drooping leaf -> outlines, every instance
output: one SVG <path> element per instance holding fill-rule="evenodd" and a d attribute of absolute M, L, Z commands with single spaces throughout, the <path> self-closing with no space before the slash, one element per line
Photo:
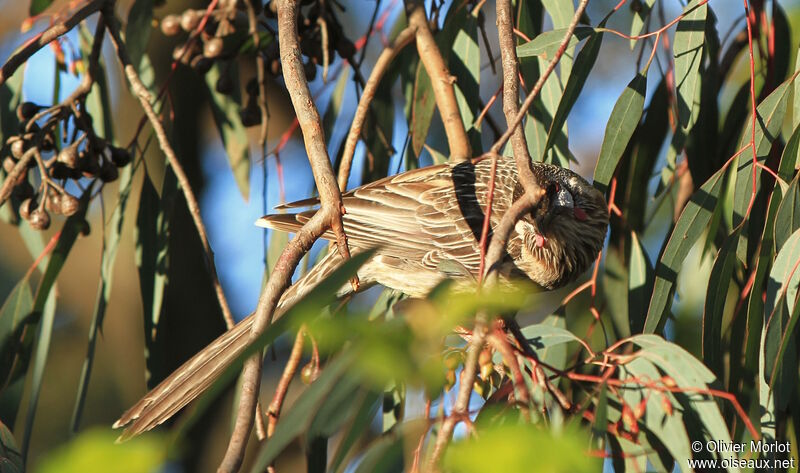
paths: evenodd
<path fill-rule="evenodd" d="M 13 434 L 4 423 L 0 422 L 0 470 L 3 473 L 22 473 L 25 471 L 22 456 L 16 444 Z"/>
<path fill-rule="evenodd" d="M 680 126 L 685 130 L 689 130 L 695 122 L 699 108 L 699 101 L 696 97 L 698 92 L 700 67 L 703 57 L 705 23 L 708 9 L 705 3 L 699 6 L 702 0 L 691 0 L 683 10 L 683 17 L 679 22 L 675 34 L 674 43 L 675 82 L 678 95 L 678 117 Z"/>
<path fill-rule="evenodd" d="M 424 67 L 421 61 L 417 64 L 417 71 L 414 84 L 414 97 L 412 102 L 410 131 L 412 138 L 412 146 L 415 156 L 419 157 L 425 143 L 435 107 L 435 103 L 431 80 Z"/>
<path fill-rule="evenodd" d="M 765 375 L 768 382 L 772 385 L 774 380 L 775 370 L 780 364 L 790 335 L 796 323 L 796 315 L 795 310 L 798 287 L 800 283 L 800 230 L 793 233 L 780 250 L 777 255 L 767 282 L 764 306 L 765 336 L 764 343 Z"/>
<path fill-rule="evenodd" d="M 778 87 L 758 105 L 755 132 L 755 147 L 757 160 L 762 163 L 767 158 L 773 142 L 779 134 L 785 114 L 790 88 L 795 76 L 793 76 Z M 736 160 L 736 166 L 733 217 L 733 226 L 738 226 L 744 219 L 753 194 L 753 186 L 758 189 L 760 182 L 760 171 L 753 175 L 753 155 L 752 150 L 748 150 L 738 156 Z M 741 236 L 737 256 L 741 261 L 745 262 L 748 246 L 748 232 L 743 232 Z M 752 114 L 746 122 L 746 128 L 740 141 L 740 149 L 752 140 Z"/>
<path fill-rule="evenodd" d="M 125 41 L 132 64 L 139 65 L 148 43 L 152 29 L 153 9 L 153 0 L 135 0 L 129 11 L 125 31 Z"/>
<path fill-rule="evenodd" d="M 737 263 L 735 252 L 739 236 L 739 228 L 726 238 L 715 259 L 711 272 L 708 291 L 705 302 L 702 327 L 703 335 L 703 342 L 702 349 L 704 362 L 721 380 L 723 373 L 723 356 L 722 329 L 724 312 L 732 275 Z"/>
<path fill-rule="evenodd" d="M 554 115 L 548 131 L 548 136 L 545 147 L 545 153 L 555 142 L 560 132 L 588 77 L 593 68 L 602 43 L 603 35 L 596 34 L 590 37 L 578 54 L 566 84 L 556 112 Z M 600 22 L 599 27 L 605 27 L 608 16 Z"/>
<path fill-rule="evenodd" d="M 134 172 L 132 163 L 123 169 L 120 175 L 118 200 L 111 217 L 107 222 L 103 234 L 104 238 L 101 259 L 100 276 L 91 324 L 89 329 L 87 354 L 82 367 L 77 395 L 72 417 L 71 426 L 73 432 L 78 430 L 94 360 L 94 350 L 98 333 L 101 332 L 106 308 L 111 294 L 113 270 L 120 241 L 123 235 L 123 226 L 125 213 L 132 189 Z"/>
<path fill-rule="evenodd" d="M 32 436 L 35 416 L 44 380 L 44 372 L 48 356 L 51 341 L 56 309 L 56 290 L 50 290 L 43 308 L 36 345 L 33 362 L 33 369 L 31 375 L 31 392 L 28 404 L 25 425 L 24 435 L 22 439 L 21 452 L 24 461 L 27 457 L 27 453 L 29 449 L 31 436 Z"/>
<path fill-rule="evenodd" d="M 775 252 L 779 251 L 792 233 L 800 227 L 800 186 L 799 182 L 800 178 L 798 173 L 791 181 L 785 194 L 781 200 L 774 223 L 774 234 Z M 790 171 L 783 175 L 790 174 L 798 161 L 798 156 L 800 156 L 800 127 L 796 127 L 785 146 L 781 160 L 781 167 Z"/>
<path fill-rule="evenodd" d="M 646 252 L 641 242 L 635 232 L 631 232 L 629 255 L 628 260 L 629 264 L 628 279 L 628 302 L 630 334 L 640 333 L 643 328 L 649 301 L 648 297 L 651 293 L 653 286 L 654 273 L 652 265 Z"/>
<path fill-rule="evenodd" d="M 273 435 L 260 452 L 251 469 L 252 473 L 265 471 L 267 466 L 271 464 L 281 451 L 289 445 L 296 438 L 310 428 L 315 418 L 316 412 L 336 386 L 353 362 L 353 357 L 343 354 L 327 365 L 318 379 L 304 391 L 290 409 L 282 415 Z"/>
<path fill-rule="evenodd" d="M 690 249 L 701 235 L 710 221 L 721 191 L 726 169 L 724 168 L 718 171 L 693 194 L 680 216 L 675 226 L 664 250 L 655 268 L 655 281 L 648 311 L 644 326 L 644 333 L 654 333 L 660 330 L 665 316 L 669 313 L 674 293 L 677 276 Z"/>
<path fill-rule="evenodd" d="M 481 52 L 478 42 L 477 12 L 473 13 L 469 8 L 450 9 L 446 22 L 451 22 L 458 27 L 449 57 L 448 68 L 451 74 L 456 78 L 455 87 L 455 93 L 460 115 L 472 147 L 479 150 L 481 144 L 480 137 L 480 132 L 472 127 L 473 123 L 480 112 L 480 88 Z"/>
<path fill-rule="evenodd" d="M 344 465 L 344 461 L 349 452 L 355 445 L 357 440 L 369 432 L 369 427 L 378 410 L 380 396 L 372 391 L 368 391 L 367 393 L 363 394 L 359 400 L 360 404 L 360 409 L 356 412 L 334 454 L 331 463 L 330 471 L 340 473 Z"/>
<path fill-rule="evenodd" d="M 0 350 L 2 365 L 9 369 L 16 353 L 20 349 L 19 345 L 20 331 L 26 320 L 31 317 L 33 309 L 33 296 L 28 278 L 22 278 L 8 296 L 0 309 Z M 9 425 L 13 425 L 16 414 L 16 409 L 12 412 L 2 411 L 2 422 Z M 10 374 L 7 370 L 4 374 L 4 378 Z M 6 401 L 1 404 L 6 407 Z"/>
<path fill-rule="evenodd" d="M 631 81 L 619 97 L 612 111 L 606 127 L 605 134 L 601 147 L 594 173 L 594 184 L 601 192 L 606 193 L 613 174 L 642 116 L 646 92 L 647 75 L 637 74 Z"/>
<path fill-rule="evenodd" d="M 632 8 L 632 18 L 631 23 L 630 36 L 636 36 L 642 33 L 647 20 L 655 3 L 655 0 L 642 0 L 637 2 L 638 8 Z M 630 40 L 631 49 L 633 49 L 637 42 L 634 38 Z"/>
<path fill-rule="evenodd" d="M 236 72 L 237 68 L 233 65 L 225 72 L 232 76 L 231 81 L 234 85 L 233 92 L 228 95 L 217 92 L 216 85 L 222 74 L 220 64 L 215 64 L 205 75 L 207 85 L 210 96 L 210 103 L 213 117 L 226 151 L 231 169 L 238 187 L 246 202 L 249 198 L 249 180 L 250 170 L 249 143 L 245 127 L 242 123 L 239 111 L 242 103 L 238 84 L 239 83 Z"/>
<path fill-rule="evenodd" d="M 570 24 L 575 13 L 575 7 L 573 2 L 568 2 L 557 0 L 542 0 L 542 5 L 551 18 L 554 29 L 566 28 Z M 573 67 L 574 48 L 568 46 L 560 62 L 560 70 L 563 82 L 571 75 Z M 600 26 L 605 26 L 602 22 Z"/>

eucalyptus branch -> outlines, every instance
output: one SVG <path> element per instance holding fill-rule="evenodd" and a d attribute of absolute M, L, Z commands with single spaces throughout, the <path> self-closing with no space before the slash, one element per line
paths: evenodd
<path fill-rule="evenodd" d="M 35 37 L 26 44 L 18 51 L 12 55 L 0 69 L 0 85 L 4 84 L 14 73 L 17 69 L 39 50 L 54 40 L 65 34 L 74 28 L 82 21 L 90 15 L 100 10 L 107 0 L 93 0 L 88 3 L 76 11 L 70 16 L 62 21 L 55 23 L 46 30 Z"/>
<path fill-rule="evenodd" d="M 279 48 L 284 79 L 302 132 L 307 153 L 321 201 L 320 209 L 300 230 L 282 252 L 259 299 L 250 338 L 257 337 L 266 330 L 282 293 L 291 283 L 291 277 L 296 266 L 311 246 L 329 227 L 336 236 L 338 250 L 345 259 L 350 257 L 341 219 L 343 210 L 341 196 L 327 151 L 321 120 L 308 87 L 301 58 L 301 52 L 297 30 L 298 0 L 275 0 L 277 9 Z M 242 377 L 242 392 L 234 429 L 225 455 L 218 470 L 228 472 L 237 471 L 244 456 L 244 448 L 251 430 L 261 374 L 261 357 L 257 355 L 247 360 Z M 357 279 L 352 283 L 357 289 Z"/>
<path fill-rule="evenodd" d="M 417 0 L 410 0 L 407 5 L 407 14 L 410 27 L 414 28 L 416 33 L 416 42 L 419 55 L 425 69 L 430 77 L 436 104 L 443 122 L 450 152 L 450 161 L 456 163 L 465 161 L 472 157 L 472 151 L 458 107 L 453 84 L 455 79 L 450 73 L 432 34 L 425 11 L 424 5 Z"/>

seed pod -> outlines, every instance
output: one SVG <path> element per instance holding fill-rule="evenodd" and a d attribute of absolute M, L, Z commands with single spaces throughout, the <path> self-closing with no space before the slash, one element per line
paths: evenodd
<path fill-rule="evenodd" d="M 50 167 L 50 174 L 53 179 L 61 180 L 68 179 L 71 174 L 70 169 L 63 163 L 56 161 Z"/>
<path fill-rule="evenodd" d="M 60 209 L 60 213 L 68 217 L 73 215 L 79 210 L 80 204 L 79 200 L 75 197 L 67 193 L 66 193 L 61 196 Z"/>
<path fill-rule="evenodd" d="M 303 366 L 301 373 L 301 380 L 304 384 L 309 385 L 314 381 L 313 376 L 314 378 L 314 371 L 313 361 L 312 361 Z"/>
<path fill-rule="evenodd" d="M 13 189 L 12 194 L 18 199 L 26 199 L 34 196 L 34 190 L 32 185 L 27 180 L 27 175 L 23 173 Z"/>
<path fill-rule="evenodd" d="M 181 16 L 180 21 L 180 25 L 186 32 L 190 32 L 195 29 L 198 25 L 202 17 L 203 13 L 191 9 L 187 9 Z"/>
<path fill-rule="evenodd" d="M 45 202 L 45 207 L 47 210 L 56 214 L 60 214 L 61 212 L 62 195 L 59 193 L 51 189 Z"/>
<path fill-rule="evenodd" d="M 78 162 L 78 152 L 77 145 L 78 144 L 74 143 L 70 145 L 65 147 L 58 153 L 57 158 L 57 162 L 64 164 L 67 167 L 71 169 L 76 169 Z"/>
<path fill-rule="evenodd" d="M 480 366 L 491 365 L 492 363 L 492 355 L 491 350 L 487 349 L 485 349 L 480 352 L 478 362 Z"/>
<path fill-rule="evenodd" d="M 463 360 L 463 356 L 461 352 L 457 351 L 452 351 L 445 356 L 444 360 L 444 364 L 448 370 L 455 370 L 461 364 Z"/>
<path fill-rule="evenodd" d="M 196 55 L 190 62 L 190 66 L 196 71 L 201 74 L 207 73 L 213 65 L 214 61 L 212 59 L 205 57 L 201 55 Z"/>
<path fill-rule="evenodd" d="M 29 121 L 33 116 L 40 111 L 42 107 L 34 103 L 30 102 L 23 102 L 18 106 L 16 111 L 18 117 L 20 121 L 25 122 Z"/>
<path fill-rule="evenodd" d="M 131 162 L 132 158 L 130 153 L 125 149 L 113 146 L 108 147 L 110 150 L 111 160 L 115 166 L 120 167 L 127 166 Z"/>
<path fill-rule="evenodd" d="M 55 149 L 55 138 L 54 134 L 51 129 L 43 138 L 41 146 L 41 149 L 46 152 L 51 151 Z"/>
<path fill-rule="evenodd" d="M 51 220 L 49 215 L 46 210 L 40 208 L 36 208 L 30 212 L 29 221 L 30 226 L 35 230 L 45 230 L 50 227 Z"/>
<path fill-rule="evenodd" d="M 99 176 L 101 180 L 105 183 L 109 183 L 117 180 L 119 176 L 119 172 L 117 168 L 114 164 L 109 161 L 104 160 L 100 170 Z"/>
<path fill-rule="evenodd" d="M 456 374 L 454 370 L 448 370 L 445 375 L 445 390 L 448 391 L 455 385 L 456 381 Z"/>
<path fill-rule="evenodd" d="M 83 174 L 87 177 L 92 178 L 99 174 L 101 168 L 98 162 L 97 155 L 92 152 L 88 151 L 83 152 L 79 153 L 79 165 L 78 167 Z"/>
<path fill-rule="evenodd" d="M 215 88 L 218 93 L 225 95 L 230 95 L 233 91 L 234 86 L 233 81 L 229 73 L 223 73 L 219 78 L 216 84 Z"/>
<path fill-rule="evenodd" d="M 3 161 L 3 168 L 6 173 L 7 174 L 11 173 L 16 163 L 14 159 L 10 157 L 6 157 Z"/>
<path fill-rule="evenodd" d="M 12 156 L 17 159 L 21 159 L 26 149 L 25 143 L 22 139 L 18 139 L 11 143 L 10 149 Z"/>
<path fill-rule="evenodd" d="M 346 37 L 342 35 L 337 39 L 336 43 L 336 47 L 337 51 L 342 58 L 352 58 L 356 51 L 355 44 Z"/>
<path fill-rule="evenodd" d="M 240 111 L 240 116 L 242 124 L 246 127 L 250 127 L 255 126 L 261 124 L 262 117 L 261 116 L 261 112 L 259 108 L 256 104 L 251 102 L 245 107 Z"/>
<path fill-rule="evenodd" d="M 268 73 L 275 77 L 279 76 L 281 73 L 281 64 L 279 59 L 273 59 L 270 65 Z"/>
<path fill-rule="evenodd" d="M 88 221 L 84 219 L 80 222 L 80 226 L 79 230 L 81 235 L 85 237 L 86 236 L 90 235 L 91 231 L 91 227 Z"/>
<path fill-rule="evenodd" d="M 21 217 L 26 221 L 30 219 L 30 215 L 31 211 L 35 208 L 35 204 L 33 202 L 32 198 L 25 198 L 20 205 L 19 210 L 20 217 Z"/>
<path fill-rule="evenodd" d="M 160 27 L 163 34 L 167 36 L 173 36 L 179 33 L 181 28 L 181 19 L 177 15 L 171 14 L 166 16 L 161 20 Z"/>
<path fill-rule="evenodd" d="M 223 50 L 224 44 L 222 39 L 218 37 L 212 37 L 205 41 L 203 47 L 203 55 L 208 58 L 216 58 L 220 56 Z"/>
<path fill-rule="evenodd" d="M 483 380 L 489 380 L 491 376 L 491 375 L 494 371 L 494 367 L 490 362 L 489 364 L 485 364 L 480 366 L 480 378 Z"/>

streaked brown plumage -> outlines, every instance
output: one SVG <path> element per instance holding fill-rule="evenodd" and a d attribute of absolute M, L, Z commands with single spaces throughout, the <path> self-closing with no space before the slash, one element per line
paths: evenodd
<path fill-rule="evenodd" d="M 377 283 L 417 297 L 424 296 L 446 276 L 466 282 L 468 273 L 477 278 L 480 262 L 479 240 L 483 222 L 491 162 L 488 158 L 469 163 L 433 166 L 407 172 L 365 185 L 342 195 L 346 213 L 342 219 L 351 252 L 378 247 L 376 254 L 358 272 L 362 288 Z M 518 221 L 506 247 L 507 253 L 497 267 L 501 282 L 524 276 L 546 289 L 555 289 L 573 281 L 592 264 L 603 244 L 608 224 L 607 208 L 603 195 L 572 171 L 535 162 L 532 169 L 547 192 L 535 210 Z M 113 427 L 128 426 L 121 438 L 127 438 L 152 428 L 169 418 L 207 388 L 233 359 L 246 347 L 253 319 L 251 315 L 225 333 L 168 377 L 121 417 Z M 518 182 L 513 158 L 501 158 L 498 162 L 491 224 L 493 228 L 523 190 Z M 277 316 L 337 267 L 341 261 L 337 251 L 330 251 L 325 258 L 284 293 L 275 312 Z M 295 233 L 316 211 L 264 216 L 257 224 Z M 316 205 L 316 198 L 284 205 L 286 209 Z M 343 295 L 353 290 L 348 284 L 339 291 Z M 323 237 L 334 240 L 330 230 Z M 461 267 L 466 271 L 453 271 L 452 267 Z"/>

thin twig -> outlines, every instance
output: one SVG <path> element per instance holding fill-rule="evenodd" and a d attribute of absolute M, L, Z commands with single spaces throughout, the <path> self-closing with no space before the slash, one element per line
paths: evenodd
<path fill-rule="evenodd" d="M 17 52 L 12 55 L 0 69 L 0 85 L 4 84 L 8 78 L 35 53 L 54 40 L 70 31 L 82 21 L 90 15 L 100 10 L 107 0 L 93 0 L 85 5 L 63 21 L 53 25 L 46 30 L 35 37 L 26 44 Z"/>
<path fill-rule="evenodd" d="M 338 184 L 341 191 L 345 190 L 349 177 L 356 146 L 364 124 L 370 104 L 388 67 L 399 52 L 414 39 L 415 31 L 412 27 L 408 27 L 399 33 L 392 44 L 383 49 L 366 83 L 355 113 L 345 144 L 338 176 Z"/>
<path fill-rule="evenodd" d="M 140 78 L 130 58 L 125 44 L 121 37 L 119 26 L 111 10 L 112 4 L 107 4 L 104 13 L 104 18 L 119 59 L 135 96 L 137 97 L 149 120 L 158 140 L 161 149 L 164 153 L 177 178 L 186 200 L 188 209 L 197 229 L 204 250 L 211 279 L 227 326 L 231 328 L 235 323 L 218 277 L 214 261 L 214 254 L 209 243 L 206 229 L 202 219 L 197 199 L 191 187 L 187 176 L 175 152 L 169 142 L 163 123 L 152 107 L 150 94 Z"/>
<path fill-rule="evenodd" d="M 556 53 L 545 69 L 542 73 L 514 119 L 509 125 L 508 129 L 495 143 L 490 150 L 494 152 L 499 152 L 502 147 L 508 140 L 523 120 L 527 111 L 540 91 L 548 77 L 553 71 L 565 52 L 579 20 L 586 8 L 589 0 L 581 0 L 569 25 L 565 35 Z"/>

